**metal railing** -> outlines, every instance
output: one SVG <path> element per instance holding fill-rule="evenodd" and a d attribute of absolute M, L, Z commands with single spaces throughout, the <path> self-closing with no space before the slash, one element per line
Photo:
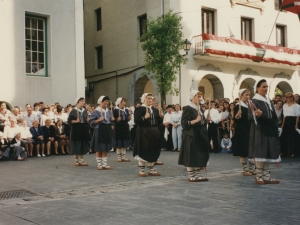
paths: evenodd
<path fill-rule="evenodd" d="M 202 35 L 198 35 L 193 37 L 194 45 L 195 52 L 194 55 L 204 54 L 204 50 L 203 45 Z"/>

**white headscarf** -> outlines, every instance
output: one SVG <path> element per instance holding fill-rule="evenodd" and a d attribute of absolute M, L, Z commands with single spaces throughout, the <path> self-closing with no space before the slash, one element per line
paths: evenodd
<path fill-rule="evenodd" d="M 244 89 L 240 89 L 238 93 L 239 93 L 239 97 L 241 98 L 242 97 L 242 93 L 248 90 L 249 89 L 242 88 Z"/>
<path fill-rule="evenodd" d="M 100 96 L 97 102 L 99 104 L 100 104 L 105 96 Z"/>
<path fill-rule="evenodd" d="M 4 135 L 3 132 L 0 131 L 0 137 L 2 137 Z"/>
<path fill-rule="evenodd" d="M 140 100 L 141 98 L 141 103 L 143 104 L 144 103 L 147 96 L 152 94 L 150 93 L 145 93 L 141 96 Z"/>
<path fill-rule="evenodd" d="M 199 93 L 199 91 L 197 90 L 192 90 L 190 93 L 190 102 L 192 100 L 197 93 Z"/>
<path fill-rule="evenodd" d="M 189 99 L 188 100 L 188 104 L 186 105 L 188 105 L 195 109 L 196 110 L 198 110 L 198 106 L 193 103 L 192 100 L 197 93 L 199 93 L 199 91 L 197 90 L 192 90 L 190 93 Z"/>
<path fill-rule="evenodd" d="M 120 104 L 123 98 L 121 97 L 120 97 L 116 100 L 115 105 L 118 106 Z"/>

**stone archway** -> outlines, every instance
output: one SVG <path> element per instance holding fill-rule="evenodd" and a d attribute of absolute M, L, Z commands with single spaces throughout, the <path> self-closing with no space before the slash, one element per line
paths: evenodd
<path fill-rule="evenodd" d="M 12 111 L 13 110 L 13 106 L 9 103 L 5 101 L 0 101 L 0 106 L 2 103 L 6 103 L 6 106 L 8 110 Z"/>
<path fill-rule="evenodd" d="M 140 103 L 140 98 L 142 94 L 143 94 L 145 90 L 146 92 L 154 94 L 152 95 L 157 97 L 158 93 L 157 92 L 157 87 L 154 81 L 144 76 L 144 73 L 147 72 L 143 69 L 138 69 L 133 75 L 129 83 L 128 84 L 128 88 L 127 101 L 128 103 L 132 103 L 134 106 L 136 103 Z"/>
<path fill-rule="evenodd" d="M 239 90 L 245 88 L 249 90 L 250 90 L 251 97 L 255 96 L 254 95 L 254 87 L 256 80 L 255 80 L 252 78 L 246 78 L 246 79 L 242 81 L 240 85 Z"/>
<path fill-rule="evenodd" d="M 288 92 L 292 92 L 293 94 L 293 90 L 289 83 L 285 81 L 282 81 L 278 83 L 276 87 L 280 89 L 281 90 L 283 95 L 284 95 Z"/>
<path fill-rule="evenodd" d="M 200 80 L 200 81 L 198 85 L 198 90 L 202 92 L 205 99 L 206 98 L 211 97 L 211 99 L 217 99 L 224 98 L 224 89 L 223 85 L 221 81 L 217 76 L 210 74 L 206 75 Z"/>
<path fill-rule="evenodd" d="M 140 97 L 141 97 L 143 93 L 150 93 L 154 94 L 154 89 L 151 80 L 146 77 L 141 77 L 136 81 L 134 89 L 134 104 L 139 103 L 140 101 Z"/>

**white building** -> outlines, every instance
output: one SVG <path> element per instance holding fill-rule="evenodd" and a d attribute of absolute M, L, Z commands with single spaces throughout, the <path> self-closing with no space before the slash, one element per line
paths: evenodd
<path fill-rule="evenodd" d="M 300 58 L 300 28 L 298 16 L 289 12 L 281 11 L 271 34 L 278 12 L 278 4 L 281 0 L 203 0 L 199 1 L 191 0 L 129 0 L 125 1 L 111 0 L 96 1 L 85 0 L 84 14 L 85 22 L 85 36 L 86 74 L 89 90 L 90 102 L 94 102 L 102 94 L 108 95 L 113 99 L 122 96 L 128 98 L 128 103 L 136 103 L 143 92 L 151 92 L 157 95 L 155 88 L 155 82 L 141 76 L 144 63 L 144 55 L 141 49 L 141 42 L 136 40 L 143 31 L 143 21 L 147 18 L 155 18 L 161 15 L 161 2 L 164 2 L 164 11 L 172 10 L 182 16 L 184 38 L 188 39 L 193 43 L 188 55 L 188 63 L 182 66 L 181 73 L 181 99 L 177 96 L 167 96 L 167 103 L 176 103 L 180 102 L 184 105 L 191 89 L 197 89 L 202 91 L 206 97 L 216 98 L 227 97 L 232 100 L 238 96 L 238 90 L 245 87 L 252 90 L 255 81 L 265 78 L 269 85 L 269 97 L 273 98 L 276 86 L 284 93 L 291 91 L 295 93 L 300 93 L 300 80 L 299 76 Z M 270 35 L 270 40 L 267 44 Z"/>
<path fill-rule="evenodd" d="M 0 77 L 1 81 L 0 94 L 0 102 L 4 101 L 14 106 L 17 105 L 24 108 L 26 103 L 31 104 L 35 102 L 43 101 L 47 104 L 59 102 L 63 105 L 74 102 L 77 96 L 84 96 L 85 92 L 84 67 L 83 13 L 83 0 L 2 0 L 0 3 L 0 25 L 1 29 L 0 44 Z"/>

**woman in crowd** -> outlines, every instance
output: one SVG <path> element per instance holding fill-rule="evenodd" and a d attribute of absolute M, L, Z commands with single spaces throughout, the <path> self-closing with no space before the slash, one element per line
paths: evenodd
<path fill-rule="evenodd" d="M 32 135 L 30 131 L 28 125 L 27 127 L 27 122 L 26 120 L 22 120 L 21 123 L 21 127 L 19 129 L 21 133 L 22 143 L 22 147 L 23 145 L 25 149 L 27 153 L 28 158 L 29 157 L 32 157 L 33 143 Z"/>
<path fill-rule="evenodd" d="M 53 103 L 49 108 L 48 117 L 51 121 L 52 124 L 56 121 L 56 117 L 55 119 L 57 111 L 56 112 L 56 107 Z"/>
<path fill-rule="evenodd" d="M 49 109 L 46 107 L 44 108 L 42 108 L 42 114 L 40 120 L 40 126 L 45 126 L 45 121 L 50 118 L 48 116 Z"/>
<path fill-rule="evenodd" d="M 253 159 L 248 159 L 248 163 L 247 161 L 249 146 L 249 137 L 251 122 L 248 118 L 248 102 L 250 98 L 250 91 L 246 89 L 240 89 L 239 92 L 240 101 L 239 102 L 234 108 L 234 121 L 235 127 L 234 125 L 235 134 L 233 138 L 233 155 L 235 156 L 239 156 L 240 158 L 240 162 L 242 166 L 242 171 L 243 169 L 242 175 L 247 176 L 249 176 L 256 175 L 255 170 L 255 165 Z"/>
<path fill-rule="evenodd" d="M 14 136 L 14 137 L 9 144 L 10 146 L 11 158 L 14 160 L 22 161 L 26 159 L 27 157 L 27 153 L 23 147 L 21 145 L 22 143 L 21 132 L 17 131 Z"/>
<path fill-rule="evenodd" d="M 10 125 L 6 126 L 5 125 L 4 132 L 4 138 L 8 140 L 6 141 L 10 141 L 14 138 L 14 134 L 18 131 L 19 131 L 19 126 L 17 126 L 17 122 L 16 119 L 12 118 L 10 120 Z"/>
<path fill-rule="evenodd" d="M 112 112 L 108 107 L 109 97 L 107 96 L 101 96 L 98 100 L 99 105 L 96 109 L 91 115 L 89 122 L 90 125 L 94 130 L 91 146 L 91 148 L 96 154 L 96 158 L 98 170 L 111 170 L 114 168 L 107 165 L 107 152 L 113 148 L 113 124 L 114 118 Z"/>
<path fill-rule="evenodd" d="M 297 146 L 299 135 L 297 131 L 296 130 L 298 127 L 300 108 L 300 106 L 296 103 L 295 102 L 293 93 L 289 92 L 288 91 L 285 95 L 286 99 L 286 103 L 283 106 L 283 116 L 282 129 L 281 140 L 283 145 L 282 148 L 284 152 L 281 153 L 284 155 L 290 155 L 291 158 L 294 158 L 297 153 L 298 155 L 298 150 L 299 146 Z"/>
<path fill-rule="evenodd" d="M 279 183 L 279 180 L 274 179 L 270 177 L 270 173 L 269 166 L 270 162 L 275 162 L 276 167 L 279 167 L 279 163 L 281 159 L 279 155 L 280 153 L 280 145 L 278 135 L 278 122 L 274 107 L 270 100 L 267 96 L 268 90 L 268 85 L 266 80 L 262 79 L 256 83 L 254 87 L 256 92 L 255 95 L 250 103 L 250 110 L 248 110 L 248 117 L 251 121 L 250 133 L 249 138 L 249 157 L 254 158 L 256 163 L 256 170 L 257 174 L 255 179 L 257 184 L 274 184 Z"/>
<path fill-rule="evenodd" d="M 154 170 L 154 166 L 158 159 L 161 151 L 161 141 L 159 125 L 159 114 L 158 110 L 153 110 L 151 106 L 152 104 L 152 94 L 148 93 L 144 93 L 141 98 L 142 105 L 135 110 L 134 115 L 134 120 L 137 125 L 136 138 L 134 146 L 133 155 L 136 160 L 138 160 L 139 172 L 139 176 L 144 177 L 146 176 L 145 169 L 146 164 L 148 168 L 148 176 L 160 176 L 160 173 Z"/>
<path fill-rule="evenodd" d="M 126 99 L 121 97 L 119 98 L 118 98 L 116 102 L 116 106 L 113 111 L 113 115 L 115 120 L 115 129 L 114 127 L 115 135 L 115 146 L 118 158 L 117 161 L 120 162 L 130 162 L 130 160 L 126 158 L 126 151 L 131 145 L 130 137 L 130 133 L 128 121 L 132 120 L 131 119 L 131 115 L 128 109 L 125 108 L 126 104 Z"/>
<path fill-rule="evenodd" d="M 173 125 L 172 132 L 172 137 L 173 141 L 174 151 L 180 151 L 182 143 L 182 130 L 181 121 L 182 113 L 181 108 L 179 104 L 175 104 L 175 110 L 176 111 L 172 112 L 171 119 L 171 124 Z"/>
<path fill-rule="evenodd" d="M 229 102 L 224 101 L 223 106 L 222 119 L 221 117 L 222 126 L 223 130 L 221 135 L 220 133 L 220 135 L 222 138 L 224 133 L 229 133 L 230 127 L 230 116 L 231 110 L 230 112 Z"/>
<path fill-rule="evenodd" d="M 32 127 L 30 129 L 31 135 L 32 133 L 32 138 L 34 141 L 34 145 L 36 148 L 37 153 L 37 157 L 45 156 L 44 151 L 44 135 L 42 127 L 39 126 L 39 124 L 38 120 L 34 120 L 32 123 Z"/>
<path fill-rule="evenodd" d="M 278 126 L 281 127 L 282 127 L 283 117 L 283 104 L 282 100 L 278 100 L 276 103 L 275 107 L 275 111 L 277 116 L 278 122 Z"/>
<path fill-rule="evenodd" d="M 209 158 L 209 145 L 208 132 L 206 128 L 206 119 L 203 113 L 200 109 L 199 102 L 202 99 L 197 90 L 190 91 L 189 104 L 183 108 L 181 122 L 183 129 L 183 141 L 181 150 L 179 155 L 178 164 L 186 167 L 188 174 L 188 181 L 193 182 L 208 181 L 208 179 L 200 175 L 200 169 L 206 170 L 206 168 Z"/>
<path fill-rule="evenodd" d="M 66 128 L 61 119 L 58 119 L 57 121 L 57 125 L 55 127 L 55 132 L 56 138 L 58 141 L 58 145 L 61 150 L 62 154 L 64 155 L 65 153 L 70 154 L 69 147 L 69 138 L 67 134 L 66 133 Z"/>
<path fill-rule="evenodd" d="M 173 148 L 172 135 L 172 125 L 171 120 L 173 108 L 172 105 L 168 105 L 166 108 L 167 111 L 164 116 L 163 122 L 164 128 L 165 126 L 164 132 L 164 136 L 166 145 L 165 146 L 168 152 L 169 151 L 177 151 Z"/>
<path fill-rule="evenodd" d="M 2 102 L 0 106 L 1 110 L 0 111 L 2 115 L 5 119 L 4 121 L 4 125 L 10 125 L 10 118 L 12 117 L 12 113 L 8 108 L 7 110 L 7 106 L 5 102 Z"/>
<path fill-rule="evenodd" d="M 9 144 L 7 140 L 3 138 L 3 134 L 4 135 L 2 131 L 0 131 L 0 160 L 8 160 L 9 158 L 10 148 Z"/>
<path fill-rule="evenodd" d="M 89 119 L 87 111 L 84 109 L 85 99 L 82 97 L 75 99 L 76 108 L 72 109 L 68 117 L 68 123 L 71 128 L 70 141 L 70 143 L 71 153 L 74 154 L 75 164 L 73 165 L 78 166 L 88 166 L 88 164 L 84 162 L 83 155 L 87 153 L 89 151 L 90 147 L 90 143 L 89 127 L 88 123 Z"/>
<path fill-rule="evenodd" d="M 59 106 L 57 106 L 57 111 L 55 117 L 55 121 L 56 123 L 59 119 L 60 120 L 65 124 L 67 124 L 68 116 L 68 114 L 64 112 L 63 107 Z"/>

